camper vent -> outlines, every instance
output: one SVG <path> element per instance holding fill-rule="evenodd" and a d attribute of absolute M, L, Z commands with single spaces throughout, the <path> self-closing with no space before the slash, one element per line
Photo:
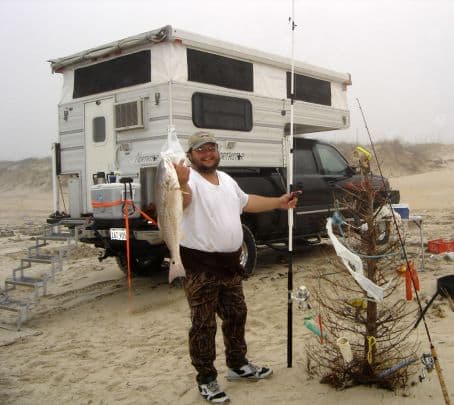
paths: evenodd
<path fill-rule="evenodd" d="M 144 127 L 143 120 L 143 100 L 139 100 L 131 102 L 116 104 L 115 107 L 115 130 L 120 131 L 134 129 Z"/>

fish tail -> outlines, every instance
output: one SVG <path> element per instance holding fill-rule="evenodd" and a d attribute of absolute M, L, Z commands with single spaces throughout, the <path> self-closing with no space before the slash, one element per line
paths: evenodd
<path fill-rule="evenodd" d="M 169 283 L 173 283 L 171 282 L 176 278 L 181 277 L 185 277 L 186 273 L 184 268 L 181 262 L 182 261 L 178 262 L 174 260 L 171 260 L 170 264 L 169 273 Z"/>

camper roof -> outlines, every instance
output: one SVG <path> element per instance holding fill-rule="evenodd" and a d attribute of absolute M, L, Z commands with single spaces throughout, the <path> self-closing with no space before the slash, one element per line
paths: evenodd
<path fill-rule="evenodd" d="M 112 58 L 124 51 L 149 47 L 155 44 L 167 41 L 172 42 L 178 42 L 185 45 L 228 56 L 232 56 L 246 60 L 259 62 L 287 69 L 290 69 L 291 63 L 290 59 L 280 56 L 268 53 L 203 36 L 186 31 L 177 29 L 167 24 L 167 26 L 106 44 L 80 52 L 64 57 L 50 60 L 52 72 L 61 72 L 66 68 L 89 63 L 102 59 Z M 345 84 L 351 84 L 351 78 L 349 73 L 341 73 L 301 62 L 295 61 L 295 70 L 299 73 L 318 78 Z"/>

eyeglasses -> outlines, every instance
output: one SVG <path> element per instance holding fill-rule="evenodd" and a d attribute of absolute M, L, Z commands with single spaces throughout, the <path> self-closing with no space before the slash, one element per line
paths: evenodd
<path fill-rule="evenodd" d="M 217 145 L 213 145 L 215 146 L 209 146 L 194 148 L 193 150 L 197 152 L 198 153 L 214 152 L 217 151 Z"/>

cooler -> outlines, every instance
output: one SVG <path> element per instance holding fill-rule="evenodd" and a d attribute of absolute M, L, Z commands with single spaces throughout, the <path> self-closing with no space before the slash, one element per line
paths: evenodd
<path fill-rule="evenodd" d="M 392 209 L 400 215 L 402 219 L 409 219 L 410 214 L 410 210 L 409 205 L 404 203 L 399 203 L 401 204 L 392 204 Z"/>
<path fill-rule="evenodd" d="M 126 188 L 126 198 L 134 201 L 134 205 L 138 208 L 141 208 L 141 187 L 139 183 L 126 183 L 126 185 L 121 183 L 104 183 L 91 186 L 91 197 L 94 217 L 102 219 L 119 219 L 124 218 L 123 206 L 123 202 L 125 199 L 125 186 Z M 133 211 L 133 208 L 130 204 L 129 209 L 129 218 L 136 218 L 140 216 L 139 211 Z M 130 193 L 130 184 L 132 191 L 132 199 Z"/>

